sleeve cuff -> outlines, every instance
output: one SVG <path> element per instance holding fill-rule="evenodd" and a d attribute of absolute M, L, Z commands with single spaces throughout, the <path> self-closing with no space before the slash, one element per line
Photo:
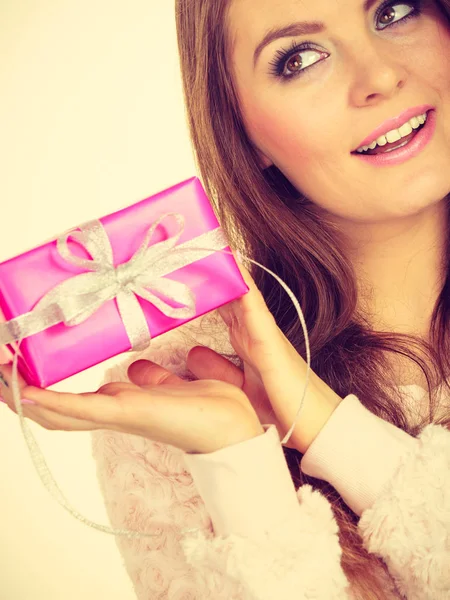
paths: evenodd
<path fill-rule="evenodd" d="M 283 522 L 298 514 L 299 506 L 297 495 L 284 455 L 276 425 L 263 425 L 265 433 L 250 440 L 207 454 L 184 454 L 185 462 L 191 473 L 195 484 L 213 523 L 215 534 L 226 536 L 232 534 L 255 539 L 265 533 L 269 533 Z"/>
<path fill-rule="evenodd" d="M 358 398 L 353 394 L 348 396 L 341 402 L 302 458 L 300 467 L 304 474 L 327 481 L 338 491 L 346 503 L 357 515 L 361 515 L 363 511 L 372 506 L 396 471 L 403 459 L 417 444 L 418 440 L 390 423 L 375 415 L 362 405 Z"/>

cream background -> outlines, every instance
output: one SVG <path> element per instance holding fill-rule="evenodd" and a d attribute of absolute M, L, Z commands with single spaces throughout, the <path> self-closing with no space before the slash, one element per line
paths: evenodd
<path fill-rule="evenodd" d="M 0 262 L 31 248 L 88 219 L 104 216 L 196 174 L 185 121 L 178 62 L 174 18 L 174 0 L 132 0 L 126 3 L 112 0 L 0 0 L 0 192 L 2 212 L 0 240 Z M 45 489 L 31 461 L 16 415 L 0 403 L 0 598 L 6 600 L 131 600 L 136 597 L 112 535 L 93 530 L 70 515 Z M 48 431 L 27 419 L 51 471 L 70 504 L 84 516 L 100 524 L 109 525 L 91 457 L 90 434 L 85 432 Z M 104 369 L 117 361 L 117 357 L 56 385 L 50 389 L 78 392 L 97 389 Z"/>

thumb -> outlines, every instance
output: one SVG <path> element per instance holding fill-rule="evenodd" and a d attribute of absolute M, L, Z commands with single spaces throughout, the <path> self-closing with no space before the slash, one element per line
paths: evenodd
<path fill-rule="evenodd" d="M 161 366 L 147 359 L 140 359 L 129 365 L 127 372 L 128 377 L 133 384 L 140 386 L 153 385 L 176 384 L 184 381 L 180 377 Z"/>
<path fill-rule="evenodd" d="M 207 347 L 200 346 L 196 346 L 189 351 L 187 359 L 187 368 L 199 379 L 213 379 L 222 381 L 236 386 L 242 389 L 244 382 L 244 373 L 235 365 L 224 357 Z"/>

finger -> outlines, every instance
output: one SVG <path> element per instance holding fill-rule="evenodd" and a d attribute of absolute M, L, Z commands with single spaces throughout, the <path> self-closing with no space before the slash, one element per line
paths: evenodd
<path fill-rule="evenodd" d="M 134 383 L 126 382 L 109 382 L 99 387 L 96 393 L 97 394 L 112 396 L 117 396 L 120 392 L 129 390 L 136 387 Z M 78 395 L 89 395 L 93 392 L 86 392 L 85 393 L 81 393 Z"/>
<path fill-rule="evenodd" d="M 120 399 L 120 393 L 129 389 L 132 396 L 134 390 L 139 390 L 136 385 L 123 383 L 109 383 L 99 389 L 111 390 L 111 394 L 99 392 L 90 392 L 78 394 L 74 393 L 53 391 L 32 386 L 26 386 L 23 390 L 24 397 L 36 403 L 36 407 L 30 405 L 31 410 L 41 409 L 56 413 L 61 416 L 83 421 L 87 421 L 109 427 L 119 422 L 124 413 L 124 406 Z M 29 412 L 30 415 L 38 414 Z"/>
<path fill-rule="evenodd" d="M 14 406 L 12 387 L 12 364 L 0 365 L 0 394 L 8 405 Z M 134 385 L 127 382 L 110 382 L 100 387 L 97 393 L 107 394 L 112 396 L 116 395 L 122 390 L 127 389 Z M 34 386 L 29 386 L 21 375 L 19 371 L 17 371 L 17 375 L 20 399 L 24 398 L 28 400 L 26 393 L 27 389 L 31 387 L 33 390 L 42 389 Z M 73 396 L 89 396 L 93 394 L 93 392 L 86 392 L 88 393 L 73 394 Z"/>
<path fill-rule="evenodd" d="M 269 340 L 274 343 L 274 335 L 278 337 L 283 335 L 267 305 L 263 296 L 247 269 L 242 264 L 238 263 L 242 275 L 250 291 L 241 297 L 229 303 L 218 308 L 217 310 L 227 326 L 236 329 L 241 327 L 245 327 L 253 342 L 261 342 Z"/>
<path fill-rule="evenodd" d="M 145 385 L 141 387 L 132 383 L 112 382 L 104 385 L 96 392 L 89 392 L 80 394 L 64 392 L 58 392 L 31 386 L 24 387 L 26 398 L 36 402 L 38 407 L 50 410 L 63 416 L 85 421 L 90 421 L 105 428 L 131 432 L 138 429 L 152 415 L 154 410 L 161 410 L 153 407 L 159 406 L 163 402 L 165 411 L 172 415 L 171 410 L 171 403 L 175 408 L 179 407 L 178 396 L 183 397 L 182 386 L 178 385 L 174 387 Z M 170 390 L 165 394 L 158 393 L 158 390 L 165 390 Z M 176 393 L 179 387 L 181 392 Z"/>
<path fill-rule="evenodd" d="M 128 368 L 127 374 L 131 382 L 139 386 L 144 386 L 149 385 L 153 386 L 158 385 L 183 383 L 183 379 L 161 366 L 147 359 L 141 359 L 131 364 Z"/>
<path fill-rule="evenodd" d="M 0 365 L 0 395 L 3 397 L 7 404 L 13 403 L 12 382 L 12 363 Z M 19 393 L 22 394 L 22 390 L 26 387 L 27 383 L 26 382 L 21 375 L 19 371 L 17 371 L 17 376 L 19 389 Z M 23 396 L 21 395 L 21 399 Z"/>
<path fill-rule="evenodd" d="M 228 360 L 211 349 L 206 347 L 196 346 L 189 351 L 187 359 L 187 368 L 199 379 L 214 379 L 226 382 L 236 386 L 242 389 L 244 382 L 244 374 L 238 367 Z"/>
<path fill-rule="evenodd" d="M 31 419 L 46 429 L 51 430 L 61 430 L 70 431 L 74 430 L 81 431 L 86 431 L 94 429 L 99 427 L 95 423 L 89 420 L 79 419 L 68 417 L 57 413 L 52 410 L 36 405 L 21 404 L 21 406 L 24 417 Z M 1 393 L 5 403 L 11 411 L 17 414 L 12 392 L 12 364 L 3 364 L 0 368 Z M 26 398 L 26 394 L 25 390 L 29 387 L 19 372 L 17 372 L 20 399 Z"/>
<path fill-rule="evenodd" d="M 256 284 L 253 278 L 248 270 L 241 262 L 237 261 L 238 266 L 240 270 L 242 276 L 245 282 L 249 288 L 249 292 L 240 298 L 236 302 L 242 305 L 247 300 L 248 305 L 250 300 L 253 308 L 264 310 L 268 310 L 265 300 L 262 294 Z"/>
<path fill-rule="evenodd" d="M 147 386 L 148 390 L 131 384 L 130 389 L 113 396 L 104 396 L 99 393 L 81 395 L 55 392 L 30 386 L 24 389 L 29 399 L 37 401 L 38 405 L 62 415 L 94 422 L 93 429 L 108 429 L 139 435 L 158 442 L 173 445 L 187 451 L 191 451 L 194 443 L 210 443 L 208 433 L 210 428 L 220 430 L 220 423 L 229 423 L 230 404 L 227 400 L 227 394 L 221 396 L 223 388 L 215 392 L 209 382 L 196 381 L 173 386 Z M 46 416 L 56 430 L 64 426 L 58 416 Z M 236 410 L 236 403 L 231 401 L 231 406 Z M 211 404 L 217 404 L 217 408 L 211 409 Z M 29 410 L 29 415 L 37 414 L 32 412 L 33 408 Z M 217 382 L 218 387 L 227 385 Z"/>
<path fill-rule="evenodd" d="M 38 406 L 22 405 L 22 410 L 24 417 L 28 418 L 48 430 L 77 431 L 89 431 L 102 428 L 102 425 L 94 422 L 65 416 L 48 409 Z M 10 406 L 10 410 L 17 414 L 14 406 Z"/>

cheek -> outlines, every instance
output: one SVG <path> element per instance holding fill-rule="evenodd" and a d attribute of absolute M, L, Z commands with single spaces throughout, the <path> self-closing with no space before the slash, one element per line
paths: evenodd
<path fill-rule="evenodd" d="M 333 119 L 326 116 L 326 111 L 316 108 L 313 116 L 308 108 L 303 108 L 297 103 L 293 106 L 277 97 L 276 106 L 268 102 L 263 106 L 255 101 L 251 105 L 247 105 L 246 117 L 247 127 L 251 138 L 258 147 L 280 167 L 289 167 L 292 162 L 298 163 L 300 159 L 303 164 L 317 161 L 321 161 L 330 156 L 330 149 L 335 148 L 340 144 L 345 148 L 345 141 L 340 140 L 340 134 L 323 123 L 332 123 Z"/>
<path fill-rule="evenodd" d="M 450 90 L 450 27 L 441 22 L 432 22 L 429 31 L 422 37 L 427 42 L 415 47 L 412 53 L 408 51 L 408 62 L 412 73 L 416 73 L 427 85 L 436 90 L 441 92 Z"/>
<path fill-rule="evenodd" d="M 255 102 L 247 115 L 251 115 L 251 119 L 247 121 L 247 127 L 254 142 L 261 151 L 272 160 L 296 188 L 317 204 L 328 210 L 336 212 L 336 208 L 346 204 L 348 192 L 348 174 L 351 143 L 349 135 L 343 138 L 342 131 L 346 129 L 336 118 L 336 113 L 329 114 L 329 107 L 316 106 L 313 113 L 298 106 L 280 109 L 283 103 L 278 99 L 276 109 L 265 105 L 264 109 Z"/>

